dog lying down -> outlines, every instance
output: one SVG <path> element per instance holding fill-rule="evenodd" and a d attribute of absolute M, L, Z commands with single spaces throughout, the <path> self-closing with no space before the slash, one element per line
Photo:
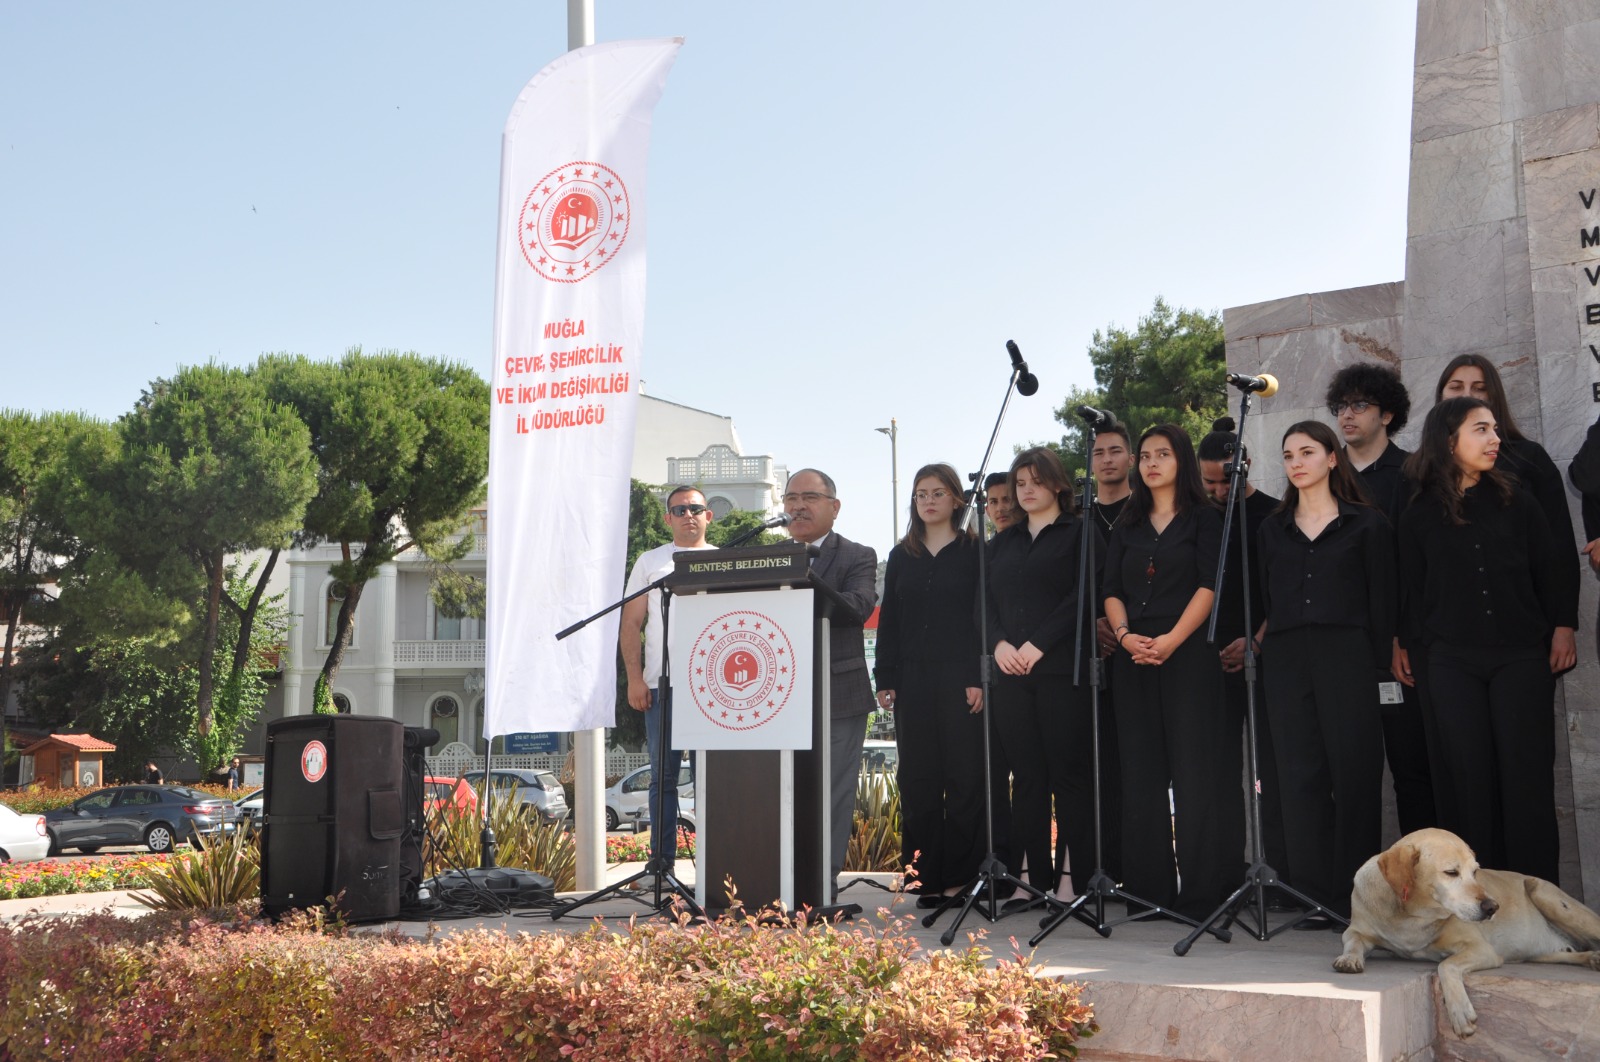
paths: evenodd
<path fill-rule="evenodd" d="M 1332 964 L 1339 973 L 1362 973 L 1368 952 L 1381 947 L 1402 958 L 1439 962 L 1438 977 L 1447 1016 L 1456 1035 L 1464 1037 L 1475 1033 L 1477 1016 L 1463 984 L 1463 974 L 1517 962 L 1572 964 L 1600 971 L 1600 917 L 1547 880 L 1506 871 L 1480 870 L 1472 850 L 1455 834 L 1435 828 L 1412 832 L 1361 866 L 1353 880 L 1351 925 L 1343 934 L 1344 951 Z"/>

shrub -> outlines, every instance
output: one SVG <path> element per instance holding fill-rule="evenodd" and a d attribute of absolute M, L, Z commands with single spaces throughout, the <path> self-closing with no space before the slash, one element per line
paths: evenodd
<path fill-rule="evenodd" d="M 149 887 L 152 871 L 164 865 L 170 857 L 166 855 L 141 854 L 130 855 L 99 856 L 93 859 L 58 862 L 0 863 L 0 900 Z"/>
<path fill-rule="evenodd" d="M 275 927 L 226 916 L 218 922 L 158 913 L 130 921 L 104 914 L 71 918 L 34 917 L 0 928 L 0 1058 L 60 1057 L 349 1059 L 422 1058 L 597 1060 L 1014 1059 L 1067 1058 L 1096 1027 L 1076 985 L 1035 976 L 1022 958 L 991 967 L 981 947 L 921 957 L 903 922 L 812 927 L 768 925 L 755 918 L 727 919 L 701 927 L 655 923 L 614 931 L 598 924 L 581 934 L 508 935 L 476 930 L 433 942 L 325 929 L 307 917 Z"/>
<path fill-rule="evenodd" d="M 899 871 L 903 869 L 901 847 L 901 816 L 900 793 L 896 777 L 892 772 L 863 772 L 858 783 L 854 821 L 843 869 L 848 872 Z"/>
<path fill-rule="evenodd" d="M 543 825 L 536 814 L 525 811 L 519 800 L 496 799 L 490 811 L 490 824 L 495 834 L 498 865 L 535 871 L 554 879 L 556 891 L 570 891 L 576 887 L 576 851 L 569 833 L 560 825 Z M 432 876 L 452 868 L 474 868 L 480 863 L 482 821 L 476 808 L 458 808 L 449 803 L 428 808 L 426 819 L 429 841 L 425 876 Z"/>
<path fill-rule="evenodd" d="M 151 909 L 180 910 L 205 910 L 218 909 L 253 901 L 260 895 L 260 859 L 259 842 L 253 830 L 239 830 L 210 841 L 202 841 L 199 849 L 175 854 L 164 865 L 152 870 L 149 882 L 150 894 L 135 894 L 133 898 Z"/>

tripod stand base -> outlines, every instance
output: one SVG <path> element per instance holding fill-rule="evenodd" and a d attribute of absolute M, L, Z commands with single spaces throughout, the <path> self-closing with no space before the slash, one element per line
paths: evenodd
<path fill-rule="evenodd" d="M 999 893 L 1001 885 L 1011 885 L 1014 893 L 1022 893 L 1033 898 L 1035 902 L 1027 907 L 1057 903 L 1049 895 L 1008 873 L 1003 863 L 991 852 L 980 867 L 979 874 L 957 893 L 949 896 L 941 906 L 922 919 L 923 928 L 931 928 L 943 913 L 957 907 L 961 908 L 952 923 L 940 939 L 943 946 L 950 946 L 961 924 L 974 908 L 992 924 L 1009 912 L 1003 911 Z M 1014 895 L 1008 903 L 1015 904 L 1019 897 Z M 979 901 L 987 890 L 987 901 Z"/>
<path fill-rule="evenodd" d="M 579 908 L 630 890 L 635 883 L 649 879 L 651 886 L 644 892 L 653 893 L 653 897 L 634 895 L 629 897 L 651 908 L 654 914 L 675 917 L 680 910 L 687 910 L 693 921 L 705 921 L 705 913 L 694 900 L 694 892 L 673 875 L 670 869 L 654 860 L 650 860 L 643 869 L 605 888 L 552 909 L 550 919 L 555 920 Z"/>
<path fill-rule="evenodd" d="M 1210 922 L 1203 926 L 1188 917 L 1122 890 L 1104 870 L 1096 869 L 1086 884 L 1085 891 L 1069 904 L 1051 901 L 1058 909 L 1041 921 L 1041 931 L 1029 940 L 1029 947 L 1035 947 L 1069 918 L 1076 918 L 1093 929 L 1102 937 L 1109 937 L 1113 928 L 1122 924 L 1162 918 L 1179 921 L 1194 927 L 1196 936 L 1203 931 L 1211 932 L 1226 944 L 1232 937 L 1226 926 L 1219 929 L 1211 928 Z M 1120 919 L 1106 921 L 1104 905 L 1107 900 L 1121 901 L 1131 909 L 1136 905 L 1143 908 Z M 1092 916 L 1086 908 L 1091 901 L 1096 905 Z"/>
<path fill-rule="evenodd" d="M 1174 946 L 1175 955 L 1185 956 L 1202 931 L 1218 932 L 1211 928 L 1221 918 L 1223 933 L 1236 921 L 1261 942 L 1289 929 L 1298 927 L 1308 919 L 1318 916 L 1326 917 L 1337 927 L 1349 927 L 1348 920 L 1282 882 L 1272 867 L 1258 860 L 1247 871 L 1245 880 L 1201 925 Z M 1268 930 L 1266 922 L 1268 889 L 1275 889 L 1295 902 L 1301 913 Z M 1249 924 L 1241 917 L 1248 909 L 1254 916 L 1254 925 Z M 1226 943 L 1229 937 L 1219 936 Z"/>

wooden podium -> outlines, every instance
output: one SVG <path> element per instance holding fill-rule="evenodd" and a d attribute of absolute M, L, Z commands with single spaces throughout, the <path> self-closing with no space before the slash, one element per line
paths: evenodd
<path fill-rule="evenodd" d="M 777 901 L 790 910 L 828 905 L 832 898 L 829 850 L 831 797 L 829 754 L 830 617 L 850 608 L 834 590 L 812 577 L 806 545 L 790 543 L 747 549 L 679 552 L 669 586 L 674 595 L 670 624 L 669 666 L 673 689 L 672 747 L 697 752 L 696 900 L 712 917 L 729 909 L 726 881 L 733 882 L 739 902 L 750 912 Z M 805 702 L 783 705 L 783 727 L 755 719 L 784 687 L 783 674 L 808 676 Z M 760 621 L 779 612 L 792 618 L 781 632 Z M 739 685 L 737 690 L 713 687 L 724 675 Z M 741 632 L 744 621 L 762 633 Z"/>

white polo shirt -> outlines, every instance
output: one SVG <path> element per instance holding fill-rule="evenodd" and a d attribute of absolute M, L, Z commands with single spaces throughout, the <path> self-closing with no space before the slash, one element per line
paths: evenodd
<path fill-rule="evenodd" d="M 663 652 L 660 589 L 655 589 L 645 596 L 646 612 L 644 631 L 643 673 L 647 686 L 653 689 L 660 684 Z M 718 548 L 709 544 L 698 547 L 679 547 L 675 543 L 669 542 L 645 552 L 636 560 L 626 585 L 625 595 L 634 593 L 651 583 L 672 572 L 674 567 L 673 556 L 679 551 Z"/>

